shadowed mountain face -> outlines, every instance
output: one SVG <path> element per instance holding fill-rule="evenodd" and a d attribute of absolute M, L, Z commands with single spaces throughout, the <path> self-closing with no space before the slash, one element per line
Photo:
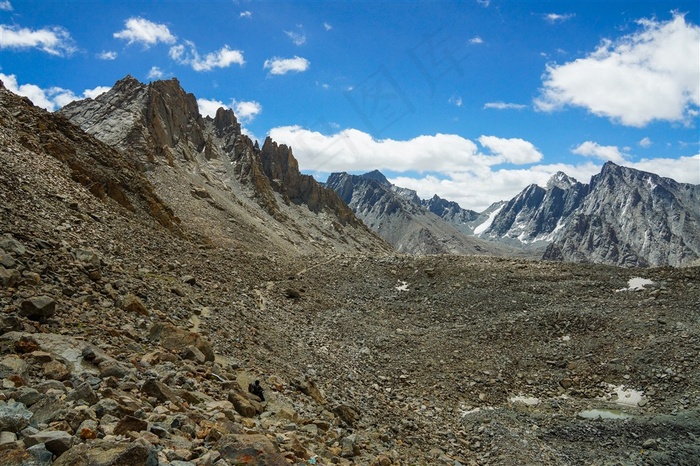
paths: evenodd
<path fill-rule="evenodd" d="M 252 223 L 250 230 L 259 230 L 260 236 L 284 243 L 289 241 L 296 250 L 336 248 L 389 250 L 388 246 L 370 232 L 333 191 L 324 187 L 309 176 L 301 174 L 291 148 L 276 143 L 268 138 L 261 147 L 242 133 L 235 115 L 230 109 L 219 109 L 214 118 L 200 116 L 194 95 L 186 93 L 175 79 L 144 84 L 129 76 L 115 83 L 111 90 L 96 98 L 70 103 L 59 112 L 92 135 L 117 149 L 135 163 L 170 198 L 187 198 L 192 191 L 200 206 L 179 202 L 172 203 L 180 215 L 207 223 L 214 235 L 225 236 L 230 220 L 217 221 L 217 217 L 235 216 L 243 223 Z"/>
<path fill-rule="evenodd" d="M 664 265 L 679 266 L 693 264 L 700 256 L 700 186 L 680 183 L 654 174 L 618 166 L 610 162 L 605 165 L 600 173 L 592 178 L 586 196 L 582 198 L 579 205 L 569 216 L 565 225 L 555 236 L 554 241 L 548 248 L 545 258 L 579 262 L 583 261 L 607 263 L 628 266 L 657 266 Z"/>
<path fill-rule="evenodd" d="M 436 196 L 428 200 L 420 200 L 414 191 L 392 185 L 382 174 L 376 171 L 361 176 L 342 173 L 330 175 L 327 183 L 372 229 L 402 252 L 469 254 L 475 250 L 492 254 L 527 254 L 552 260 L 602 263 L 627 266 L 691 265 L 700 258 L 700 204 L 698 200 L 700 186 L 680 183 L 648 173 L 607 163 L 589 184 L 583 184 L 561 172 L 555 173 L 545 187 L 530 185 L 509 201 L 495 204 L 482 213 L 461 209 L 459 205 Z M 488 242 L 466 245 L 465 240 L 474 236 Z"/>
<path fill-rule="evenodd" d="M 529 186 L 505 205 L 482 236 L 498 240 L 517 240 L 525 244 L 541 242 L 549 243 L 543 258 L 555 260 L 604 263 L 625 266 L 657 266 L 666 265 L 679 266 L 693 264 L 700 256 L 700 186 L 680 183 L 654 174 L 618 166 L 609 161 L 588 185 L 582 184 L 562 173 L 555 174 L 545 189 L 535 185 Z"/>
<path fill-rule="evenodd" d="M 464 234 L 463 228 L 470 228 L 461 219 L 476 219 L 478 214 L 462 210 L 456 203 L 444 203 L 435 198 L 429 203 L 424 204 L 413 190 L 393 186 L 378 170 L 364 175 L 350 175 L 346 173 L 333 173 L 329 177 L 325 185 L 334 190 L 353 210 L 369 227 L 401 252 L 423 254 L 487 254 L 502 255 L 506 253 L 506 249 L 498 244 L 485 242 Z M 431 206 L 439 215 L 430 210 Z"/>

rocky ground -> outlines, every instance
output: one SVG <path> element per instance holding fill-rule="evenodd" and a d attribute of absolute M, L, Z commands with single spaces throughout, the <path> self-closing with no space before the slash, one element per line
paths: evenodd
<path fill-rule="evenodd" d="M 38 143 L 43 129 L 19 134 L 4 109 L 0 120 L 0 465 L 238 465 L 242 464 L 475 465 L 569 464 L 594 465 L 696 464 L 700 453 L 700 268 L 628 269 L 475 256 L 415 256 L 329 252 L 305 255 L 284 250 L 278 242 L 222 241 L 208 229 L 186 220 L 202 213 L 195 202 L 155 221 L 152 209 L 172 186 L 154 184 L 156 192 L 144 191 L 149 203 L 126 202 L 118 190 L 101 190 L 96 172 L 79 172 Z M 265 402 L 247 393 L 247 384 L 258 378 L 265 389 Z M 638 277 L 654 282 L 630 292 L 629 280 Z"/>

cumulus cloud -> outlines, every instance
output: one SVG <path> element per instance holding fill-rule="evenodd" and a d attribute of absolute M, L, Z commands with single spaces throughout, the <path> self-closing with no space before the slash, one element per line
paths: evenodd
<path fill-rule="evenodd" d="M 269 59 L 264 62 L 264 69 L 270 69 L 269 74 L 274 75 L 283 75 L 290 72 L 303 72 L 307 70 L 311 63 L 306 59 L 295 55 L 293 58 L 287 58 L 287 59 L 276 57 Z"/>
<path fill-rule="evenodd" d="M 69 32 L 63 28 L 57 26 L 53 27 L 36 30 L 14 26 L 0 25 L 0 49 L 17 49 L 15 50 L 35 48 L 56 56 L 68 56 L 75 52 L 76 48 Z"/>
<path fill-rule="evenodd" d="M 643 139 L 638 142 L 640 143 L 638 143 L 641 147 L 646 148 L 650 147 L 652 144 L 652 142 L 650 138 L 648 137 L 644 137 Z"/>
<path fill-rule="evenodd" d="M 583 156 L 596 158 L 605 161 L 611 161 L 617 164 L 623 164 L 628 160 L 629 156 L 621 151 L 617 146 L 602 146 L 592 141 L 587 141 L 571 150 L 572 153 Z"/>
<path fill-rule="evenodd" d="M 172 34 L 167 26 L 163 24 L 158 24 L 140 17 L 133 17 L 126 20 L 124 29 L 113 34 L 113 37 L 120 39 L 127 40 L 129 45 L 136 43 L 140 43 L 147 47 L 153 46 L 160 42 L 168 44 L 172 44 L 176 41 L 176 37 Z"/>
<path fill-rule="evenodd" d="M 482 38 L 478 36 L 475 36 L 468 41 L 470 42 L 468 43 L 477 45 L 479 44 L 483 44 L 484 42 Z"/>
<path fill-rule="evenodd" d="M 164 74 L 162 70 L 158 67 L 157 66 L 153 66 L 149 71 L 147 77 L 149 79 L 153 80 L 157 80 L 162 78 Z"/>
<path fill-rule="evenodd" d="M 462 107 L 463 105 L 463 101 L 461 97 L 459 96 L 453 95 L 448 99 L 448 103 L 449 103 L 458 107 Z"/>
<path fill-rule="evenodd" d="M 118 56 L 117 52 L 113 51 L 103 51 L 95 56 L 100 59 L 105 60 L 115 60 Z"/>
<path fill-rule="evenodd" d="M 528 107 L 525 105 L 512 103 L 496 102 L 490 102 L 485 104 L 484 105 L 483 109 L 493 109 L 504 110 L 509 109 L 522 110 Z"/>
<path fill-rule="evenodd" d="M 33 84 L 19 84 L 15 75 L 6 75 L 0 72 L 0 78 L 7 89 L 16 94 L 29 98 L 36 106 L 41 107 L 49 111 L 53 111 L 64 106 L 73 101 L 88 98 L 94 98 L 112 88 L 105 86 L 99 86 L 93 89 L 85 89 L 81 95 L 76 95 L 73 91 L 57 87 L 53 87 L 45 89 Z"/>
<path fill-rule="evenodd" d="M 250 122 L 258 115 L 262 112 L 262 105 L 255 101 L 238 101 L 234 99 L 232 103 L 234 112 L 237 117 L 242 123 L 246 123 Z"/>
<path fill-rule="evenodd" d="M 487 169 L 491 166 L 505 163 L 524 164 L 539 161 L 543 155 L 530 143 L 521 139 L 506 139 L 493 136 L 481 136 L 478 143 L 489 153 L 482 152 L 474 141 L 452 134 L 422 135 L 408 140 L 376 139 L 364 132 L 354 129 L 347 129 L 331 135 L 326 135 L 297 126 L 275 127 L 270 132 L 270 136 L 277 141 L 292 146 L 301 166 L 308 170 L 329 172 L 336 171 L 357 171 L 382 169 L 400 172 L 411 171 L 450 173 L 470 167 L 477 169 Z"/>
<path fill-rule="evenodd" d="M 218 109 L 223 107 L 224 108 L 230 108 L 222 102 L 217 100 L 212 100 L 200 98 L 197 101 L 200 114 L 204 116 L 208 116 L 214 118 Z"/>
<path fill-rule="evenodd" d="M 494 136 L 481 136 L 477 139 L 483 147 L 489 149 L 491 153 L 500 158 L 502 162 L 506 162 L 516 164 L 527 164 L 537 162 L 541 160 L 543 156 L 535 147 L 532 143 L 519 138 L 501 138 Z"/>
<path fill-rule="evenodd" d="M 353 129 L 347 129 L 330 135 L 326 135 L 295 126 L 273 128 L 269 134 L 275 141 L 291 146 L 302 170 L 320 175 L 342 171 L 361 173 L 377 169 L 401 174 L 390 179 L 395 184 L 416 190 L 421 198 L 430 198 L 435 194 L 457 202 L 463 207 L 480 211 L 497 201 L 510 199 L 531 183 L 545 186 L 550 177 L 561 171 L 587 184 L 592 176 L 600 172 L 603 161 L 587 158 L 580 163 L 572 164 L 562 163 L 544 164 L 542 155 L 530 142 L 515 138 L 503 138 L 492 136 L 482 136 L 475 142 L 457 135 L 441 134 L 419 136 L 409 140 L 375 139 L 363 132 Z M 685 182 L 700 183 L 698 167 L 700 155 L 676 159 L 651 159 L 633 163 L 620 159 L 622 165 L 656 173 Z M 519 165 L 514 167 L 505 164 Z"/>
<path fill-rule="evenodd" d="M 179 44 L 170 48 L 169 54 L 170 58 L 181 64 L 191 66 L 194 71 L 209 71 L 215 68 L 226 68 L 234 64 L 244 66 L 245 62 L 242 51 L 231 49 L 226 45 L 218 51 L 209 53 L 202 58 L 198 52 L 194 43 L 190 41 L 185 41 L 184 44 Z"/>
<path fill-rule="evenodd" d="M 225 104 L 221 101 L 213 99 L 212 100 L 199 98 L 197 101 L 200 114 L 214 118 L 218 109 L 223 107 L 224 108 L 232 109 L 238 120 L 242 123 L 248 123 L 254 120 L 256 116 L 260 114 L 263 108 L 261 104 L 255 101 L 240 101 L 233 99 L 230 105 Z"/>
<path fill-rule="evenodd" d="M 0 1 L 0 10 L 5 11 L 13 11 L 13 8 L 9 0 L 2 0 L 4 1 Z"/>
<path fill-rule="evenodd" d="M 325 22 L 324 21 L 323 26 L 326 31 L 329 31 L 333 29 L 332 25 L 327 22 Z"/>
<path fill-rule="evenodd" d="M 250 11 L 241 11 L 239 17 L 242 18 L 251 18 L 252 16 L 252 12 Z"/>
<path fill-rule="evenodd" d="M 700 101 L 700 27 L 686 22 L 683 15 L 676 13 L 670 21 L 642 20 L 638 22 L 641 30 L 614 40 L 605 40 L 596 50 L 585 57 L 562 65 L 547 65 L 540 97 L 534 102 L 539 110 L 550 111 L 568 106 L 583 107 L 592 113 L 629 126 L 642 127 L 655 120 L 661 120 L 674 122 L 687 121 L 697 114 Z"/>

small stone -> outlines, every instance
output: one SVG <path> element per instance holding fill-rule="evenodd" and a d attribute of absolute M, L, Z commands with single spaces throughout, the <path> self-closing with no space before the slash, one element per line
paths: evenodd
<path fill-rule="evenodd" d="M 161 402 L 169 401 L 175 405 L 179 404 L 179 400 L 172 390 L 160 381 L 154 380 L 147 380 L 141 388 L 141 392 L 148 396 L 155 398 Z"/>
<path fill-rule="evenodd" d="M 20 242 L 9 236 L 0 237 L 0 249 L 10 253 L 16 256 L 23 256 L 26 252 L 26 248 Z"/>
<path fill-rule="evenodd" d="M 148 428 L 148 423 L 145 421 L 131 416 L 127 416 L 120 420 L 114 429 L 114 435 L 121 435 L 126 434 L 129 432 L 137 432 L 146 431 Z"/>
<path fill-rule="evenodd" d="M 656 439 L 647 439 L 647 440 L 643 442 L 642 447 L 643 449 L 652 450 L 657 449 L 658 447 L 658 440 Z"/>
<path fill-rule="evenodd" d="M 228 396 L 228 400 L 233 404 L 234 408 L 241 416 L 245 417 L 250 418 L 254 417 L 257 413 L 256 409 L 253 405 L 243 394 L 233 390 L 230 390 Z"/>
<path fill-rule="evenodd" d="M 100 372 L 101 378 L 115 377 L 119 380 L 128 374 L 128 370 L 121 365 L 118 361 L 114 360 L 106 360 L 101 362 L 98 366 Z"/>
<path fill-rule="evenodd" d="M 76 433 L 78 437 L 84 440 L 88 440 L 97 438 L 98 430 L 98 426 L 97 421 L 92 419 L 88 419 L 83 421 L 77 430 Z"/>
<path fill-rule="evenodd" d="M 39 321 L 44 320 L 54 315 L 56 308 L 56 301 L 47 296 L 41 296 L 28 299 L 22 302 L 20 311 L 20 315 L 28 318 L 31 320 Z"/>
<path fill-rule="evenodd" d="M 134 441 L 121 442 L 104 439 L 97 439 L 90 442 L 77 445 L 62 455 L 54 462 L 52 466 L 83 466 L 100 464 L 107 465 L 129 465 L 158 466 L 157 450 L 152 446 L 140 438 Z"/>
<path fill-rule="evenodd" d="M 131 312 L 144 316 L 148 316 L 150 314 L 141 300 L 136 295 L 130 294 L 122 298 L 121 305 L 122 309 Z"/>
<path fill-rule="evenodd" d="M 7 431 L 15 433 L 19 432 L 28 425 L 33 413 L 27 409 L 23 403 L 13 401 L 5 402 L 0 400 L 0 431 Z"/>
<path fill-rule="evenodd" d="M 196 282 L 196 278 L 194 276 L 190 275 L 183 275 L 180 279 L 182 282 L 193 286 L 197 284 Z"/>
<path fill-rule="evenodd" d="M 12 287 L 16 285 L 20 280 L 20 276 L 19 272 L 15 269 L 11 268 L 6 268 L 0 264 L 0 286 L 7 287 Z"/>
<path fill-rule="evenodd" d="M 571 388 L 573 385 L 573 380 L 569 378 L 564 378 L 558 383 L 560 384 L 562 388 L 567 389 Z"/>
<path fill-rule="evenodd" d="M 83 401 L 90 406 L 95 404 L 100 400 L 88 382 L 84 382 L 79 385 L 67 395 L 67 400 Z"/>
<path fill-rule="evenodd" d="M 198 348 L 193 345 L 189 345 L 182 351 L 181 356 L 183 359 L 190 360 L 194 361 L 200 364 L 202 364 L 206 361 L 206 357 Z"/>
<path fill-rule="evenodd" d="M 58 430 L 52 430 L 48 431 L 42 431 L 36 434 L 24 438 L 24 442 L 27 447 L 29 447 L 40 444 L 44 444 L 46 449 L 56 456 L 60 456 L 67 451 L 73 446 L 74 440 L 73 436 L 67 432 Z"/>
<path fill-rule="evenodd" d="M 47 363 L 43 365 L 44 376 L 49 379 L 54 380 L 62 381 L 67 380 L 70 376 L 70 372 L 65 365 L 60 362 L 56 360 L 54 360 Z"/>

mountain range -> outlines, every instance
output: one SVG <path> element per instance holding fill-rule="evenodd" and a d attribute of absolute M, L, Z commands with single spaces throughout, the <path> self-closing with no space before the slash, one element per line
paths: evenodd
<path fill-rule="evenodd" d="M 560 171 L 552 176 L 545 187 L 530 185 L 508 202 L 495 203 L 482 213 L 461 209 L 458 204 L 436 197 L 422 201 L 414 191 L 392 185 L 381 173 L 373 172 L 364 175 L 332 174 L 327 182 L 366 224 L 400 251 L 412 253 L 470 253 L 469 249 L 504 254 L 521 254 L 553 260 L 576 262 L 592 262 L 634 267 L 670 265 L 679 266 L 695 264 L 700 256 L 700 186 L 682 183 L 650 173 L 624 167 L 608 162 L 589 184 L 581 183 Z M 511 246 L 509 253 L 487 243 Z M 467 243 L 466 238 L 483 241 Z"/>
<path fill-rule="evenodd" d="M 130 162 L 141 177 L 145 176 L 154 196 L 170 201 L 158 210 L 165 223 L 189 222 L 196 224 L 204 237 L 215 237 L 234 246 L 246 241 L 262 241 L 262 247 L 271 247 L 282 254 L 321 251 L 396 251 L 414 254 L 476 254 L 529 257 L 563 261 L 603 263 L 624 266 L 694 265 L 700 257 L 700 186 L 683 183 L 608 162 L 586 185 L 560 172 L 554 175 L 544 188 L 533 184 L 510 200 L 496 203 L 481 213 L 461 208 L 457 203 L 435 196 L 424 201 L 412 190 L 393 185 L 378 170 L 362 175 L 333 173 L 324 185 L 301 173 L 291 148 L 267 138 L 261 146 L 241 132 L 241 126 L 232 110 L 220 108 L 213 119 L 199 114 L 195 96 L 184 91 L 176 78 L 144 84 L 128 75 L 99 97 L 73 102 L 57 112 Z M 115 181 L 104 180 L 101 191 L 118 197 Z"/>

